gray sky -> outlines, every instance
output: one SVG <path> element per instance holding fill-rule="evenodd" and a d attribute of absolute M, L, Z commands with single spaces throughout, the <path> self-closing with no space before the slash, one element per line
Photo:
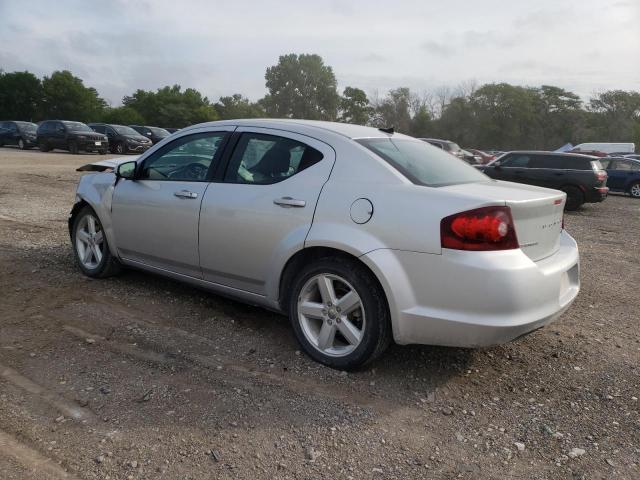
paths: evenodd
<path fill-rule="evenodd" d="M 606 89 L 640 90 L 640 0 L 352 0 L 210 1 L 172 0 L 104 0 L 97 2 L 74 0 L 0 0 L 0 68 L 6 71 L 28 70 L 40 75 L 61 69 L 69 69 L 114 105 L 137 88 L 152 89 L 173 83 L 196 88 L 213 100 L 239 91 L 254 100 L 264 95 L 264 71 L 284 53 L 318 53 L 334 70 L 341 89 L 349 85 L 382 94 L 392 87 L 407 86 L 419 92 L 470 80 L 531 85 L 551 84 L 569 89 L 585 97 Z"/>

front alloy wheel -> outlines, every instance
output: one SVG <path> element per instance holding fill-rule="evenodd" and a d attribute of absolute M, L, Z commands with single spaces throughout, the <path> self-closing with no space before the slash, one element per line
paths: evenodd
<path fill-rule="evenodd" d="M 374 275 L 360 262 L 340 256 L 321 258 L 304 265 L 293 280 L 289 304 L 289 313 L 295 335 L 303 350 L 313 359 L 330 367 L 340 369 L 354 369 L 369 363 L 383 353 L 391 341 L 391 325 L 389 311 L 384 292 Z"/>
<path fill-rule="evenodd" d="M 630 187 L 629 191 L 630 195 L 635 198 L 640 198 L 640 183 L 635 183 Z"/>
<path fill-rule="evenodd" d="M 72 242 L 77 263 L 81 270 L 87 275 L 91 277 L 106 277 L 114 274 L 119 271 L 120 265 L 116 259 L 111 255 L 103 228 L 96 214 L 90 207 L 86 206 L 79 212 L 74 221 L 72 233 Z"/>
<path fill-rule="evenodd" d="M 18 142 L 18 145 L 19 149 L 24 150 L 26 149 L 26 145 L 23 139 L 21 137 Z"/>

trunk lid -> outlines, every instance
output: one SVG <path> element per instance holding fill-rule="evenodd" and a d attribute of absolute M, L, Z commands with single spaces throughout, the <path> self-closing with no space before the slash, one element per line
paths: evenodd
<path fill-rule="evenodd" d="M 475 197 L 486 204 L 491 203 L 508 205 L 511 210 L 518 242 L 523 252 L 533 261 L 538 261 L 555 253 L 559 247 L 560 235 L 562 228 L 563 211 L 566 199 L 566 194 L 560 191 L 523 184 L 499 181 L 492 182 L 463 184 L 444 187 L 449 191 Z"/>

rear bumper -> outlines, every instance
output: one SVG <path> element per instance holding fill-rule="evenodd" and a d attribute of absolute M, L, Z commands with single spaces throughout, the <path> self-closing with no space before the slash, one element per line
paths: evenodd
<path fill-rule="evenodd" d="M 588 193 L 585 197 L 586 202 L 593 203 L 598 203 L 603 201 L 607 198 L 609 191 L 609 187 L 593 187 Z"/>
<path fill-rule="evenodd" d="M 378 275 L 387 294 L 392 315 L 394 339 L 399 344 L 425 344 L 464 347 L 479 347 L 505 343 L 539 328 L 555 320 L 572 304 L 580 289 L 578 247 L 573 239 L 563 230 L 558 251 L 545 259 L 534 262 L 519 249 L 499 252 L 467 252 L 444 249 L 441 255 L 385 250 L 378 250 L 365 255 L 366 261 Z"/>

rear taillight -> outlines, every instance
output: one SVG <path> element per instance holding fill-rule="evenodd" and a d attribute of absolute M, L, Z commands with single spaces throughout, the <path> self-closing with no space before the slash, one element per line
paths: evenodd
<path fill-rule="evenodd" d="M 608 176 L 606 171 L 602 170 L 599 170 L 594 173 L 596 173 L 596 177 L 598 181 L 603 181 L 607 180 Z"/>
<path fill-rule="evenodd" d="M 441 244 L 443 248 L 462 250 L 482 251 L 515 249 L 519 248 L 510 208 L 497 206 L 495 207 L 486 207 L 467 211 L 452 215 L 441 220 Z"/>

